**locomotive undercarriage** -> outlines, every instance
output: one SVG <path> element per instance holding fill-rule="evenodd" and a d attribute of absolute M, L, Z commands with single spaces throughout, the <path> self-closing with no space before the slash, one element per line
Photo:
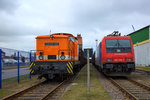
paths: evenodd
<path fill-rule="evenodd" d="M 135 64 L 133 63 L 108 63 L 104 65 L 103 64 L 103 69 L 102 70 L 104 74 L 111 76 L 118 76 L 122 75 L 122 76 L 126 75 L 130 75 L 132 71 L 133 73 L 135 70 Z"/>
<path fill-rule="evenodd" d="M 81 66 L 76 65 L 76 62 L 66 61 L 41 61 L 37 62 L 33 62 L 35 63 L 35 66 L 32 66 L 33 71 L 34 69 L 34 74 L 39 75 L 39 78 L 42 78 L 43 77 L 47 79 L 58 79 L 58 80 L 62 79 L 62 80 L 67 77 L 73 75 L 79 70 Z"/>

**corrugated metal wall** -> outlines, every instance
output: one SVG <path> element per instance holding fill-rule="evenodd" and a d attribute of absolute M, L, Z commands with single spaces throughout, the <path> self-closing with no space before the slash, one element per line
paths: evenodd
<path fill-rule="evenodd" d="M 144 28 L 131 34 L 130 35 L 131 38 L 133 42 L 133 44 L 140 43 L 141 42 L 149 39 L 149 27 L 145 27 L 147 28 Z"/>
<path fill-rule="evenodd" d="M 140 67 L 144 66 L 142 67 L 149 66 L 150 66 L 150 42 L 148 43 L 147 43 L 134 47 L 135 56 L 135 60 L 136 66 L 142 66 Z"/>
<path fill-rule="evenodd" d="M 150 26 L 147 26 L 137 31 L 130 34 L 129 35 L 131 38 L 135 47 L 134 48 L 135 56 L 135 60 L 136 66 L 142 66 L 140 67 L 150 66 L 150 44 L 149 40 L 150 40 L 149 38 L 150 34 Z M 142 42 L 145 41 L 147 42 Z"/>

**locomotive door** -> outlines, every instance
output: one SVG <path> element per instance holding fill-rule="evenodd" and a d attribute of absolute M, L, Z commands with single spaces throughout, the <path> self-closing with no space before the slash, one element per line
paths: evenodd
<path fill-rule="evenodd" d="M 70 50 L 68 50 L 68 59 L 72 61 L 72 51 Z"/>

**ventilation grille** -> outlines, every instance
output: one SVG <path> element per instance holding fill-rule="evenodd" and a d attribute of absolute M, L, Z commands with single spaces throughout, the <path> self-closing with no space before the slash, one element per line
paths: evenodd
<path fill-rule="evenodd" d="M 56 59 L 56 55 L 48 55 L 48 59 Z"/>

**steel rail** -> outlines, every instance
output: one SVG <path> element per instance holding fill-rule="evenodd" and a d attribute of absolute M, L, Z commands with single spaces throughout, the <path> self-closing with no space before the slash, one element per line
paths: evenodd
<path fill-rule="evenodd" d="M 128 97 L 133 100 L 140 100 L 131 93 L 123 87 L 113 79 L 111 78 L 109 78 L 112 83 L 116 86 L 123 92 L 126 94 L 127 94 Z M 148 91 L 150 91 L 150 87 L 144 84 L 138 82 L 132 79 L 128 78 L 127 77 L 127 81 L 131 82 L 136 85 L 139 86 L 144 89 Z"/>
<path fill-rule="evenodd" d="M 49 99 L 49 97 L 53 95 L 53 93 L 57 92 L 55 93 L 57 93 L 58 89 L 59 89 L 66 83 L 70 81 L 74 80 L 74 78 L 79 74 L 77 74 L 73 76 L 68 78 L 59 84 L 51 90 L 48 94 L 41 98 L 43 99 L 40 100 L 45 100 Z"/>
<path fill-rule="evenodd" d="M 150 86 L 148 86 L 144 84 L 138 82 L 129 78 L 127 78 L 130 82 L 134 83 L 139 86 L 149 91 L 150 91 Z"/>
<path fill-rule="evenodd" d="M 1 100 L 10 100 L 14 99 L 27 92 L 42 84 L 46 81 L 39 83 L 28 88 L 13 94 L 6 97 Z M 48 93 L 46 95 L 40 98 L 42 99 L 39 100 L 45 100 L 53 93 L 67 82 L 71 79 L 67 79 L 65 80 L 56 86 Z"/>
<path fill-rule="evenodd" d="M 6 97 L 2 98 L 2 100 L 8 100 L 13 99 L 18 96 L 23 94 L 23 93 L 27 92 L 36 87 L 44 83 L 46 81 L 39 83 L 25 89 L 10 95 Z"/>
<path fill-rule="evenodd" d="M 58 89 L 66 83 L 69 79 L 67 79 L 65 80 L 55 87 L 46 95 L 44 97 L 43 96 L 41 100 L 45 100 L 52 94 L 58 90 L 56 89 Z"/>
<path fill-rule="evenodd" d="M 25 89 L 13 94 L 3 98 L 2 100 L 11 100 L 15 99 L 24 94 L 27 92 L 29 92 L 33 90 L 35 89 L 33 88 L 39 87 L 37 86 L 43 85 L 44 82 L 47 82 L 45 81 L 40 83 L 39 83 L 30 87 Z M 38 99 L 43 100 L 49 99 L 49 98 L 55 91 L 56 93 L 59 88 L 61 89 L 62 86 L 66 83 L 70 81 L 73 81 L 71 80 L 75 78 L 77 74 L 73 76 L 68 78 L 62 82 L 60 83 L 56 86 L 50 90 L 51 91 L 47 93 L 43 96 L 40 96 L 42 97 Z"/>
<path fill-rule="evenodd" d="M 132 94 L 126 90 L 126 89 L 119 85 L 116 81 L 111 78 L 109 78 L 112 83 L 116 86 L 123 92 L 130 98 L 133 100 L 138 100 L 138 98 L 137 98 Z"/>
<path fill-rule="evenodd" d="M 136 69 L 137 72 L 141 72 L 150 73 L 150 71 L 140 69 Z"/>

